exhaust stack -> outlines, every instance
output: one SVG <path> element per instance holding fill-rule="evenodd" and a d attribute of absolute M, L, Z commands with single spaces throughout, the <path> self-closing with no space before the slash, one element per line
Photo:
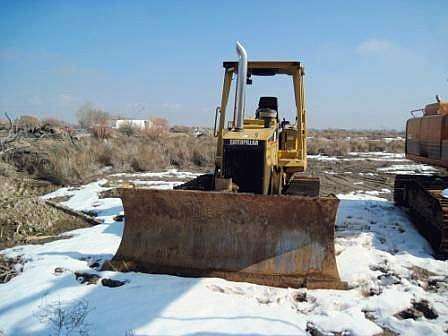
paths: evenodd
<path fill-rule="evenodd" d="M 239 56 L 238 71 L 236 94 L 234 112 L 234 118 L 233 125 L 235 130 L 241 130 L 243 129 L 245 106 L 245 93 L 247 76 L 248 64 L 247 57 L 247 53 L 243 46 L 237 41 L 236 44 L 236 49 Z"/>

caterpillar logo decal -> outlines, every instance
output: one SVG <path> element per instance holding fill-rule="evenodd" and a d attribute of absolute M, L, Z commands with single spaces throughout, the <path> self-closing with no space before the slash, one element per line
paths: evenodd
<path fill-rule="evenodd" d="M 229 145 L 243 145 L 258 146 L 259 143 L 258 140 L 242 139 L 233 139 L 229 140 Z"/>

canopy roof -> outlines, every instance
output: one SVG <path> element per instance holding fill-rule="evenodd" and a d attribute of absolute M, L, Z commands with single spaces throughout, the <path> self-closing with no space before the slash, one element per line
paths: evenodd
<path fill-rule="evenodd" d="M 270 76 L 278 74 L 284 74 L 291 75 L 298 70 L 303 68 L 299 61 L 248 61 L 248 74 L 251 75 L 266 76 Z M 232 69 L 237 72 L 238 65 L 238 61 L 223 61 L 223 67 L 227 69 Z"/>

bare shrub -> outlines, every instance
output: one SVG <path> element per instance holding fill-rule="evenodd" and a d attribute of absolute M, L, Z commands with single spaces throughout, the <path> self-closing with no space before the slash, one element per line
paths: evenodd
<path fill-rule="evenodd" d="M 325 150 L 330 146 L 329 142 L 327 139 L 317 138 L 313 138 L 307 141 L 307 152 L 309 155 L 313 155 L 324 154 Z"/>
<path fill-rule="evenodd" d="M 343 140 L 333 140 L 331 141 L 327 139 L 318 138 L 314 139 L 315 138 L 308 140 L 307 145 L 307 153 L 313 155 L 322 154 L 330 156 L 340 156 L 348 154 L 350 151 L 350 146 L 348 142 Z"/>
<path fill-rule="evenodd" d="M 165 133 L 168 132 L 169 128 L 169 124 L 167 119 L 158 117 L 156 117 L 151 119 L 152 124 L 152 128 L 158 129 Z"/>
<path fill-rule="evenodd" d="M 134 125 L 129 121 L 121 124 L 120 123 L 119 130 L 120 132 L 125 135 L 129 137 L 135 135 L 137 132 L 138 131 L 136 126 Z"/>
<path fill-rule="evenodd" d="M 169 164 L 163 154 L 161 150 L 160 146 L 155 146 L 147 147 L 141 144 L 139 144 L 136 151 L 131 155 L 129 160 L 132 170 L 139 172 L 150 170 L 160 169 L 162 167 L 167 167 Z"/>
<path fill-rule="evenodd" d="M 38 141 L 29 143 L 27 147 L 21 147 L 13 148 L 3 159 L 12 164 L 20 171 L 26 172 L 30 175 L 58 184 L 63 184 L 76 183 L 82 181 L 86 176 L 93 175 L 97 169 L 95 160 L 96 154 L 89 142 L 85 143 L 77 143 L 77 146 L 67 139 L 60 141 L 49 138 Z"/>
<path fill-rule="evenodd" d="M 404 153 L 405 149 L 405 141 L 403 140 L 392 140 L 394 141 L 390 141 L 387 145 L 387 152 L 396 153 Z"/>
<path fill-rule="evenodd" d="M 105 126 L 94 126 L 89 129 L 90 132 L 95 138 L 100 139 L 107 139 L 111 137 L 113 132 L 112 128 Z"/>
<path fill-rule="evenodd" d="M 170 132 L 175 133 L 191 133 L 191 127 L 178 125 L 173 125 L 169 130 Z"/>
<path fill-rule="evenodd" d="M 10 126 L 10 124 L 8 120 L 3 118 L 0 118 L 0 130 L 8 130 Z"/>
<path fill-rule="evenodd" d="M 356 139 L 350 141 L 351 152 L 368 152 L 369 150 L 369 145 L 367 141 L 365 140 L 360 140 Z"/>
<path fill-rule="evenodd" d="M 26 116 L 22 116 L 15 121 L 15 125 L 16 129 L 18 129 L 28 131 L 39 128 L 41 123 L 40 123 L 39 119 L 33 116 L 29 116 L 25 115 Z"/>
<path fill-rule="evenodd" d="M 39 310 L 36 315 L 40 322 L 43 323 L 48 324 L 51 330 L 51 335 L 60 336 L 76 335 L 87 336 L 89 335 L 89 329 L 90 325 L 86 322 L 87 317 L 91 310 L 89 308 L 88 301 L 84 300 L 80 300 L 73 303 L 69 303 L 58 300 L 47 304 L 43 304 L 39 306 Z"/>
<path fill-rule="evenodd" d="M 70 125 L 66 122 L 55 118 L 46 118 L 41 120 L 41 124 L 49 127 L 56 128 L 60 128 L 67 127 Z"/>
<path fill-rule="evenodd" d="M 169 130 L 169 124 L 167 120 L 163 118 L 152 118 L 151 121 L 151 126 L 144 130 L 144 135 L 148 136 L 148 137 L 153 139 L 167 134 Z"/>
<path fill-rule="evenodd" d="M 102 146 L 95 146 L 96 148 L 96 159 L 99 164 L 103 166 L 113 166 L 114 149 L 111 143 L 109 142 L 107 143 L 106 143 Z"/>
<path fill-rule="evenodd" d="M 114 170 L 127 171 L 142 171 L 166 168 L 172 166 L 181 168 L 202 167 L 211 167 L 213 163 L 216 146 L 215 139 L 210 137 L 195 138 L 191 136 L 183 137 L 171 137 L 167 135 L 162 135 L 155 138 L 144 136 L 119 137 L 112 139 L 106 144 L 97 143 L 94 150 L 96 152 L 98 163 L 112 166 Z"/>
<path fill-rule="evenodd" d="M 83 177 L 95 170 L 95 153 L 88 147 L 79 148 L 65 144 L 61 144 L 55 143 L 47 149 L 47 154 L 46 158 L 38 159 L 38 163 L 35 167 L 36 171 L 34 173 L 36 177 L 50 181 L 56 184 L 64 184 L 75 183 L 83 179 Z"/>
<path fill-rule="evenodd" d="M 77 110 L 76 114 L 80 127 L 85 129 L 90 128 L 96 126 L 107 126 L 111 118 L 108 113 L 98 108 L 96 108 L 90 103 L 86 103 Z"/>

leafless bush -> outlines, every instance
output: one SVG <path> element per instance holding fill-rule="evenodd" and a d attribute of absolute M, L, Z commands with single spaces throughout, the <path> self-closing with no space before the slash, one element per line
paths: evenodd
<path fill-rule="evenodd" d="M 366 140 L 362 140 L 355 139 L 350 141 L 351 152 L 366 152 L 370 151 L 369 148 L 369 144 Z"/>
<path fill-rule="evenodd" d="M 167 119 L 163 118 L 156 117 L 151 119 L 152 124 L 151 127 L 152 128 L 159 131 L 161 135 L 162 134 L 167 133 L 169 130 L 169 124 Z"/>
<path fill-rule="evenodd" d="M 82 106 L 79 109 L 76 113 L 77 118 L 79 123 L 82 128 L 88 128 L 96 126 L 106 126 L 111 118 L 110 117 L 109 113 L 102 110 L 94 107 L 91 103 L 87 103 Z"/>
<path fill-rule="evenodd" d="M 39 119 L 33 116 L 28 116 L 24 115 L 26 116 L 22 116 L 15 121 L 15 125 L 16 129 L 18 129 L 27 131 L 35 129 L 40 127 L 41 123 L 40 123 Z"/>
<path fill-rule="evenodd" d="M 121 124 L 120 123 L 119 130 L 120 132 L 125 135 L 129 137 L 135 135 L 137 132 L 137 127 L 130 122 L 129 121 Z"/>
<path fill-rule="evenodd" d="M 75 183 L 96 170 L 95 159 L 96 155 L 90 147 L 83 145 L 76 147 L 67 142 L 53 142 L 49 141 L 47 146 L 38 150 L 34 155 L 24 155 L 23 159 L 23 168 L 30 174 L 42 179 L 47 180 L 56 184 L 60 184 Z M 16 165 L 19 160 L 15 160 Z"/>
<path fill-rule="evenodd" d="M 38 319 L 42 323 L 48 324 L 51 330 L 51 335 L 60 336 L 76 335 L 87 336 L 89 335 L 89 329 L 90 325 L 87 323 L 86 319 L 91 310 L 89 308 L 88 301 L 84 300 L 77 301 L 74 303 L 61 302 L 60 300 L 45 304 L 40 305 L 37 314 Z"/>
<path fill-rule="evenodd" d="M 323 154 L 331 156 L 342 156 L 348 154 L 350 151 L 350 146 L 348 142 L 341 140 L 335 140 L 331 141 L 327 139 L 313 139 L 307 142 L 307 152 L 312 155 Z"/>
<path fill-rule="evenodd" d="M 8 130 L 10 126 L 10 124 L 8 120 L 3 118 L 0 118 L 0 130 Z"/>
<path fill-rule="evenodd" d="M 110 127 L 102 126 L 94 126 L 89 129 L 90 132 L 95 138 L 100 139 L 106 139 L 111 137 L 112 135 L 112 131 L 113 131 Z"/>
<path fill-rule="evenodd" d="M 70 125 L 66 122 L 55 118 L 45 118 L 41 120 L 41 125 L 46 125 L 53 128 L 60 128 L 67 127 Z"/>
<path fill-rule="evenodd" d="M 393 140 L 388 143 L 386 148 L 388 152 L 397 153 L 404 153 L 405 149 L 405 141 L 401 140 Z"/>
<path fill-rule="evenodd" d="M 191 127 L 178 125 L 173 125 L 169 130 L 170 132 L 175 133 L 191 133 Z"/>

